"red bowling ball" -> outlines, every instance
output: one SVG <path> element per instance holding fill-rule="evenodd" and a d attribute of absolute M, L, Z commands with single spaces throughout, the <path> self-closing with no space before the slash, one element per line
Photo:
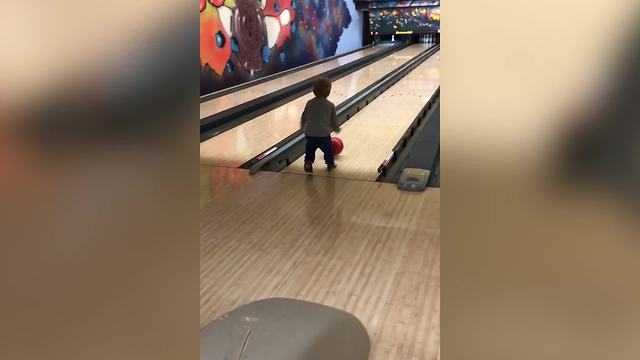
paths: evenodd
<path fill-rule="evenodd" d="M 334 155 L 339 155 L 342 151 L 344 149 L 344 145 L 341 139 L 337 137 L 332 137 L 331 139 L 332 145 L 332 147 Z"/>

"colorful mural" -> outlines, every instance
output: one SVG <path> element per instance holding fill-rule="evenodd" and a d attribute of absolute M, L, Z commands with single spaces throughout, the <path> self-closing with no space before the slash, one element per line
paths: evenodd
<path fill-rule="evenodd" d="M 201 69 L 201 96 L 238 84 L 308 63 L 335 54 L 338 42 L 351 21 L 351 16 L 344 0 L 200 0 L 200 47 Z"/>
<path fill-rule="evenodd" d="M 434 7 L 411 7 L 397 8 L 375 9 L 370 10 L 370 30 L 373 35 L 388 35 L 400 33 L 416 33 L 418 34 L 439 32 L 440 26 L 440 6 Z"/>

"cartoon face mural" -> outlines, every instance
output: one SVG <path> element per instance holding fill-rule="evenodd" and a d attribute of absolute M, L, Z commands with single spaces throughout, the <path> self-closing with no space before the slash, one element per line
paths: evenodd
<path fill-rule="evenodd" d="M 223 75 L 225 71 L 244 71 L 252 73 L 262 70 L 264 63 L 268 62 L 270 53 L 274 47 L 280 48 L 290 36 L 292 22 L 295 17 L 295 13 L 291 7 L 291 0 L 200 0 L 200 38 L 201 66 L 210 68 L 219 76 Z"/>
<path fill-rule="evenodd" d="M 340 37 L 351 21 L 351 16 L 345 0 L 200 0 L 200 46 L 201 68 L 201 95 L 206 94 L 320 59 L 335 54 Z"/>

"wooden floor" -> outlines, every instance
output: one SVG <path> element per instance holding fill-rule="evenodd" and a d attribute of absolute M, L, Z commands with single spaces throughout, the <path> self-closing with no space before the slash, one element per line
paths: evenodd
<path fill-rule="evenodd" d="M 317 150 L 314 175 L 375 181 L 380 174 L 376 171 L 380 165 L 387 157 L 439 86 L 440 82 L 440 52 L 438 51 L 373 101 L 344 124 L 340 133 L 332 135 L 341 138 L 345 145 L 343 152 L 335 158 L 339 168 L 327 173 L 321 150 Z M 302 157 L 287 168 L 285 172 L 304 174 L 304 158 Z"/>
<path fill-rule="evenodd" d="M 306 102 L 313 97 L 313 94 L 308 94 L 285 104 L 277 108 L 218 135 L 200 144 L 200 160 L 202 164 L 230 167 L 237 167 L 268 149 L 300 128 L 300 116 Z M 428 44 L 415 44 L 395 53 L 391 54 L 364 68 L 354 72 L 334 82 L 329 99 L 337 105 L 347 100 L 358 92 L 403 64 L 428 47 Z"/>
<path fill-rule="evenodd" d="M 389 47 L 388 43 L 363 49 L 350 54 L 333 59 L 308 68 L 293 72 L 284 76 L 279 77 L 272 80 L 254 85 L 223 96 L 218 97 L 200 104 L 200 119 L 206 117 L 244 103 L 259 97 L 279 90 L 293 84 L 304 80 L 354 61 Z"/>
<path fill-rule="evenodd" d="M 400 192 L 391 184 L 280 173 L 263 172 L 251 177 L 245 170 L 213 167 L 201 167 L 201 326 L 247 302 L 270 297 L 286 297 L 307 300 L 346 310 L 359 318 L 367 329 L 372 341 L 371 359 L 380 360 L 436 359 L 439 355 L 439 312 L 440 306 L 439 253 L 440 247 L 439 220 L 440 194 L 438 189 L 429 189 L 423 193 Z"/>

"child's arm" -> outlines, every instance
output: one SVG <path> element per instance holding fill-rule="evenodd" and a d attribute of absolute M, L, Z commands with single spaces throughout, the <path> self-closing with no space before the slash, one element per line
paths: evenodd
<path fill-rule="evenodd" d="M 333 106 L 331 112 L 331 122 L 334 132 L 339 133 L 341 129 L 340 130 L 340 125 L 339 125 L 336 113 L 335 106 Z"/>
<path fill-rule="evenodd" d="M 306 122 L 307 122 L 306 113 L 306 105 L 305 108 L 301 116 L 301 127 L 303 130 Z"/>

